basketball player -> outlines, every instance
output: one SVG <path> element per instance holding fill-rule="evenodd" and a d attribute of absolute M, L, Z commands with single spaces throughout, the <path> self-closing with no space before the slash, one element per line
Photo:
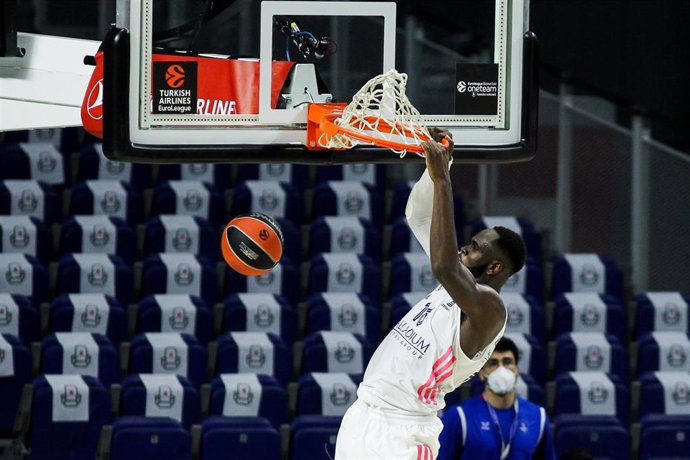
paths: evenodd
<path fill-rule="evenodd" d="M 430 258 L 433 272 L 440 285 L 415 306 L 398 323 L 382 342 L 371 359 L 358 390 L 358 399 L 345 413 L 337 438 L 335 460 L 395 459 L 400 460 L 431 460 L 436 458 L 442 424 L 436 413 L 444 407 L 444 395 L 453 390 L 481 369 L 504 333 L 507 313 L 498 292 L 509 277 L 524 265 L 525 247 L 520 235 L 500 226 L 484 230 L 473 237 L 470 243 L 459 250 L 454 226 L 453 197 L 449 171 L 453 148 L 452 138 L 447 131 L 431 129 L 432 137 L 439 142 L 444 136 L 448 141 L 448 147 L 434 141 L 424 142 L 427 169 L 412 190 L 407 203 L 406 214 L 411 229 Z"/>

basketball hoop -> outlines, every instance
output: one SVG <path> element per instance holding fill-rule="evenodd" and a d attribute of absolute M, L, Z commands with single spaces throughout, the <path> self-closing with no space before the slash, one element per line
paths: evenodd
<path fill-rule="evenodd" d="M 422 143 L 432 138 L 419 113 L 406 96 L 407 75 L 393 69 L 368 81 L 353 97 L 352 103 L 346 104 L 310 104 L 308 113 L 307 146 L 312 149 L 350 149 L 359 144 L 370 144 L 390 149 L 403 157 L 408 151 L 424 157 Z M 448 145 L 444 138 L 443 144 Z"/>

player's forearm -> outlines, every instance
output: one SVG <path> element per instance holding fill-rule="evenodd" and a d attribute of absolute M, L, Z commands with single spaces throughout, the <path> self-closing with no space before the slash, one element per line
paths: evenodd
<path fill-rule="evenodd" d="M 433 180 L 434 192 L 431 226 L 430 255 L 433 274 L 442 284 L 444 278 L 462 273 L 458 254 L 458 247 L 454 222 L 453 199 L 450 177 L 447 173 L 445 177 Z"/>

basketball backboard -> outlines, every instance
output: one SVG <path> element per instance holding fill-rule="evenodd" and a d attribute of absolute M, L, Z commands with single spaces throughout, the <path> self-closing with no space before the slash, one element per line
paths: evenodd
<path fill-rule="evenodd" d="M 435 42 L 421 36 L 420 29 L 396 16 L 396 2 L 262 1 L 258 11 L 251 12 L 251 2 L 237 1 L 205 23 L 184 20 L 190 17 L 209 17 L 208 0 L 183 8 L 178 0 L 120 0 L 117 4 L 117 23 L 104 40 L 103 113 L 104 152 L 113 160 L 169 163 L 206 161 L 219 162 L 283 162 L 308 163 L 399 162 L 397 155 L 379 148 L 359 146 L 347 152 L 305 149 L 308 102 L 348 102 L 359 88 L 371 78 L 393 68 L 409 73 L 407 95 L 424 116 L 426 125 L 449 128 L 456 141 L 455 161 L 476 162 L 520 161 L 533 157 L 536 146 L 536 40 L 528 30 L 528 0 L 494 0 L 477 2 L 477 8 L 492 8 L 493 30 L 485 31 L 489 42 L 484 52 L 467 55 L 454 49 L 454 45 Z M 409 155 L 407 161 L 422 161 Z M 205 35 L 205 28 L 217 31 Z"/>

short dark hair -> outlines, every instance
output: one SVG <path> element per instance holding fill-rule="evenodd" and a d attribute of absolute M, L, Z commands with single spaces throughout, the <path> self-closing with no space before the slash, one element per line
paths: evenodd
<path fill-rule="evenodd" d="M 515 343 L 511 339 L 504 336 L 500 338 L 495 347 L 493 352 L 504 352 L 509 351 L 513 353 L 515 359 L 515 363 L 517 366 L 519 359 L 519 352 L 517 347 Z"/>
<path fill-rule="evenodd" d="M 508 256 L 513 267 L 513 271 L 511 274 L 515 273 L 521 270 L 525 263 L 526 255 L 526 248 L 522 237 L 517 233 L 505 227 L 499 226 L 492 227 L 497 233 L 499 237 L 496 241 L 497 246 Z"/>

